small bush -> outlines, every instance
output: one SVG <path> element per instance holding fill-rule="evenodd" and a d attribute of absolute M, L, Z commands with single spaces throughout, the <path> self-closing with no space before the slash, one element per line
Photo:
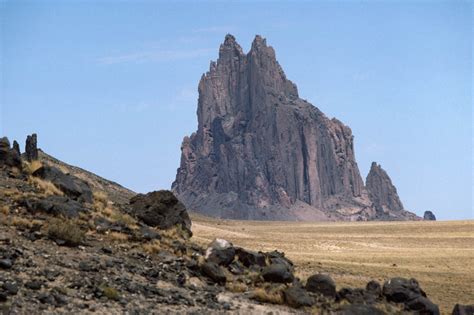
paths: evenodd
<path fill-rule="evenodd" d="M 49 237 L 54 240 L 60 240 L 64 241 L 66 246 L 77 246 L 82 244 L 84 240 L 85 236 L 85 232 L 80 228 L 77 221 L 59 218 L 53 218 L 48 223 L 47 233 Z"/>
<path fill-rule="evenodd" d="M 159 252 L 162 248 L 161 242 L 158 240 L 154 240 L 150 242 L 142 245 L 144 251 L 150 254 L 154 254 Z"/>
<path fill-rule="evenodd" d="M 284 302 L 283 296 L 282 292 L 280 288 L 273 289 L 271 288 L 267 290 L 263 288 L 258 288 L 253 291 L 253 299 L 264 303 L 279 304 L 283 304 Z"/>
<path fill-rule="evenodd" d="M 247 291 L 248 289 L 247 285 L 241 282 L 235 281 L 231 282 L 227 282 L 226 285 L 226 289 L 234 293 L 242 293 Z"/>
<path fill-rule="evenodd" d="M 120 298 L 120 294 L 118 290 L 112 287 L 110 287 L 106 285 L 101 285 L 100 288 L 104 296 L 111 300 L 118 301 Z"/>
<path fill-rule="evenodd" d="M 43 166 L 41 162 L 37 160 L 33 160 L 35 161 L 27 162 L 25 161 L 23 164 L 23 168 L 27 174 L 31 175 L 32 174 L 37 170 Z"/>
<path fill-rule="evenodd" d="M 112 241 L 123 242 L 127 241 L 128 239 L 128 235 L 123 233 L 117 232 L 110 232 L 108 235 L 108 236 Z"/>
<path fill-rule="evenodd" d="M 36 177 L 29 176 L 29 182 L 39 189 L 40 190 L 47 196 L 52 195 L 59 195 L 61 196 L 65 194 L 55 186 L 52 182 Z"/>
<path fill-rule="evenodd" d="M 9 206 L 5 205 L 3 207 L 2 205 L 0 209 L 0 213 L 1 213 L 6 216 L 10 213 L 10 209 Z"/>

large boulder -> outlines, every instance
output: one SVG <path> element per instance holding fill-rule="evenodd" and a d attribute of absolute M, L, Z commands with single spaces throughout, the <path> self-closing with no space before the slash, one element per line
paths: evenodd
<path fill-rule="evenodd" d="M 248 250 L 241 248 L 237 248 L 236 250 L 236 254 L 239 260 L 244 266 L 248 268 L 255 265 L 261 267 L 265 267 L 266 265 L 266 258 L 264 254 L 260 252 L 256 252 Z"/>
<path fill-rule="evenodd" d="M 227 279 L 224 270 L 217 264 L 213 262 L 205 262 L 201 267 L 201 272 L 210 279 L 214 282 L 220 284 L 225 284 Z"/>
<path fill-rule="evenodd" d="M 452 312 L 452 315 L 473 315 L 474 313 L 474 304 L 470 305 L 466 305 L 456 304 Z"/>
<path fill-rule="evenodd" d="M 440 314 L 439 307 L 435 304 L 430 301 L 427 297 L 419 296 L 405 303 L 405 306 L 406 310 L 417 312 L 419 314 L 434 315 L 438 315 Z"/>
<path fill-rule="evenodd" d="M 420 296 L 426 297 L 426 295 L 419 285 L 416 279 L 392 278 L 384 283 L 382 294 L 386 297 L 388 301 L 398 303 L 404 303 L 416 298 Z"/>
<path fill-rule="evenodd" d="M 51 182 L 58 188 L 66 195 L 72 199 L 81 202 L 93 203 L 93 196 L 92 191 L 88 183 L 72 175 L 63 173 L 62 171 L 55 167 L 45 165 L 35 171 L 32 175 L 43 179 Z"/>
<path fill-rule="evenodd" d="M 15 167 L 21 170 L 22 166 L 21 158 L 20 156 L 15 149 L 10 147 L 10 142 L 8 138 L 6 137 L 2 137 L 4 138 L 0 138 L 0 167 L 4 166 L 11 167 Z"/>
<path fill-rule="evenodd" d="M 315 303 L 314 298 L 309 295 L 304 289 L 298 286 L 288 287 L 284 292 L 284 294 L 285 302 L 290 306 L 296 308 L 311 306 Z"/>
<path fill-rule="evenodd" d="M 423 219 L 425 220 L 432 221 L 436 221 L 436 217 L 432 211 L 425 211 L 424 214 Z"/>
<path fill-rule="evenodd" d="M 25 147 L 25 153 L 26 159 L 30 162 L 34 160 L 38 160 L 37 138 L 37 135 L 34 133 L 35 134 L 29 135 L 27 137 Z"/>
<path fill-rule="evenodd" d="M 261 273 L 262 278 L 266 281 L 268 282 L 281 283 L 289 283 L 293 282 L 294 278 L 294 277 L 292 273 L 286 265 L 280 264 L 272 264 L 272 265 L 264 267 Z"/>
<path fill-rule="evenodd" d="M 215 262 L 220 265 L 228 266 L 234 259 L 236 253 L 235 249 L 231 243 L 223 239 L 216 239 L 207 247 L 205 257 L 207 261 Z"/>
<path fill-rule="evenodd" d="M 307 280 L 306 286 L 306 290 L 314 293 L 318 293 L 332 299 L 336 298 L 336 286 L 332 278 L 327 275 L 321 274 L 317 274 L 310 276 Z"/>
<path fill-rule="evenodd" d="M 152 226 L 162 229 L 167 229 L 177 225 L 179 225 L 190 233 L 191 231 L 191 221 L 184 205 L 175 197 L 171 191 L 162 190 L 160 191 L 156 191 L 145 194 L 138 194 L 130 199 L 130 204 L 134 215 L 146 224 Z"/>

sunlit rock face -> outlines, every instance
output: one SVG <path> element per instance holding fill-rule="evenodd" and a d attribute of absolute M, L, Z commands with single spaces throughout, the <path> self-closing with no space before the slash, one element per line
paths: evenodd
<path fill-rule="evenodd" d="M 348 219 L 366 220 L 375 216 L 356 163 L 351 129 L 336 119 L 329 119 L 317 108 L 299 97 L 296 85 L 287 79 L 276 58 L 274 49 L 260 36 L 256 36 L 249 51 L 246 55 L 232 35 L 227 35 L 220 47 L 218 62 L 211 62 L 210 69 L 200 80 L 198 106 L 198 131 L 183 139 L 181 163 L 172 190 L 189 209 L 216 217 L 242 219 L 325 220 Z"/>

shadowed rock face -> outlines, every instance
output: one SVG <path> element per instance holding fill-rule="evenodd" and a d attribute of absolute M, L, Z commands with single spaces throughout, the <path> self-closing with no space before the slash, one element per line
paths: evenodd
<path fill-rule="evenodd" d="M 380 165 L 375 162 L 373 162 L 370 170 L 366 180 L 366 187 L 369 193 L 369 197 L 373 203 L 373 205 L 378 212 L 399 211 L 404 209 L 403 205 L 400 200 L 396 189 L 386 171 L 382 169 Z"/>
<path fill-rule="evenodd" d="M 199 84 L 198 117 L 198 131 L 183 139 L 181 164 L 172 188 L 182 202 L 190 209 L 217 217 L 245 219 L 328 219 L 333 214 L 348 212 L 368 211 L 370 204 L 354 155 L 352 130 L 336 119 L 329 119 L 318 109 L 298 96 L 297 88 L 286 76 L 276 60 L 274 51 L 261 36 L 255 36 L 250 52 L 245 55 L 233 35 L 227 35 L 220 48 L 218 62 L 211 62 L 210 69 L 201 79 Z M 375 215 L 369 211 L 368 216 Z"/>

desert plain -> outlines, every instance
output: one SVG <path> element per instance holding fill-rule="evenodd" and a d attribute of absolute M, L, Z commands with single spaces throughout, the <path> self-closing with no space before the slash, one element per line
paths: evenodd
<path fill-rule="evenodd" d="M 431 300 L 439 305 L 442 314 L 450 314 L 456 303 L 467 304 L 474 304 L 474 221 L 438 221 L 370 222 L 298 222 L 218 220 L 192 213 L 194 241 L 206 245 L 215 238 L 224 238 L 236 245 L 255 250 L 267 251 L 276 249 L 285 253 L 296 265 L 296 275 L 303 279 L 314 273 L 328 273 L 335 281 L 339 290 L 345 286 L 362 287 L 373 278 L 381 282 L 393 277 L 416 278 Z"/>

